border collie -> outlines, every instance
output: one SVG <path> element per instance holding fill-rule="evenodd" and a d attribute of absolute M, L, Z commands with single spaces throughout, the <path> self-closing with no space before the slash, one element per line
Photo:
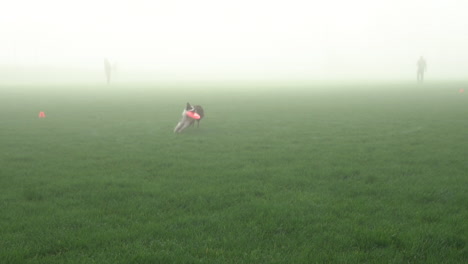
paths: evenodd
<path fill-rule="evenodd" d="M 199 127 L 199 123 L 201 119 L 203 119 L 204 115 L 204 111 L 202 107 L 199 105 L 195 105 L 193 106 L 189 103 L 187 103 L 186 108 L 183 110 L 182 115 L 182 119 L 179 121 L 174 130 L 174 133 L 179 133 L 181 132 L 188 127 L 192 125 L 194 125 L 195 121 L 197 121 L 197 127 Z"/>

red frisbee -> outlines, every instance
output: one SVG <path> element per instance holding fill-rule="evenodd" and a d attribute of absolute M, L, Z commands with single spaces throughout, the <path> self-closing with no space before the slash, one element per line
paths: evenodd
<path fill-rule="evenodd" d="M 190 111 L 186 111 L 186 115 L 194 119 L 199 119 L 201 118 L 200 115 L 194 112 Z"/>

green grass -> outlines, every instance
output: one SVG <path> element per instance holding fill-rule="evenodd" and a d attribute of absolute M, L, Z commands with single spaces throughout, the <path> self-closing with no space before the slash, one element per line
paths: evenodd
<path fill-rule="evenodd" d="M 175 86 L 154 85 L 120 86 L 3 87 L 0 93 L 0 258 L 2 263 L 465 263 L 468 257 L 468 94 L 458 94 L 458 89 L 467 87 L 467 83 L 440 83 L 417 85 L 407 83 L 337 84 L 319 84 L 231 87 Z M 187 101 L 204 106 L 206 115 L 199 128 L 189 128 L 181 134 L 171 133 Z M 39 110 L 46 112 L 46 119 L 38 119 Z"/>

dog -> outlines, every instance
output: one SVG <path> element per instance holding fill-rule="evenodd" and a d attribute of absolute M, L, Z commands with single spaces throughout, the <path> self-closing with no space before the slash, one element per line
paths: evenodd
<path fill-rule="evenodd" d="M 202 107 L 200 105 L 196 105 L 192 106 L 191 104 L 187 102 L 186 108 L 183 110 L 182 114 L 182 118 L 178 123 L 174 129 L 174 133 L 179 133 L 181 132 L 188 127 L 194 125 L 195 121 L 197 121 L 197 127 L 199 127 L 199 123 L 201 119 L 203 119 L 204 115 L 204 111 Z"/>

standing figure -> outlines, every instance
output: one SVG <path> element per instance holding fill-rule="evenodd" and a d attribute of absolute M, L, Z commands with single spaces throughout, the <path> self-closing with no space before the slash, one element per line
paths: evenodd
<path fill-rule="evenodd" d="M 107 58 L 105 58 L 104 63 L 105 71 L 107 82 L 107 84 L 110 84 L 112 68 L 111 64 Z"/>
<path fill-rule="evenodd" d="M 421 56 L 417 62 L 417 79 L 418 83 L 422 83 L 424 80 L 424 74 L 426 70 L 427 65 L 425 59 Z"/>

